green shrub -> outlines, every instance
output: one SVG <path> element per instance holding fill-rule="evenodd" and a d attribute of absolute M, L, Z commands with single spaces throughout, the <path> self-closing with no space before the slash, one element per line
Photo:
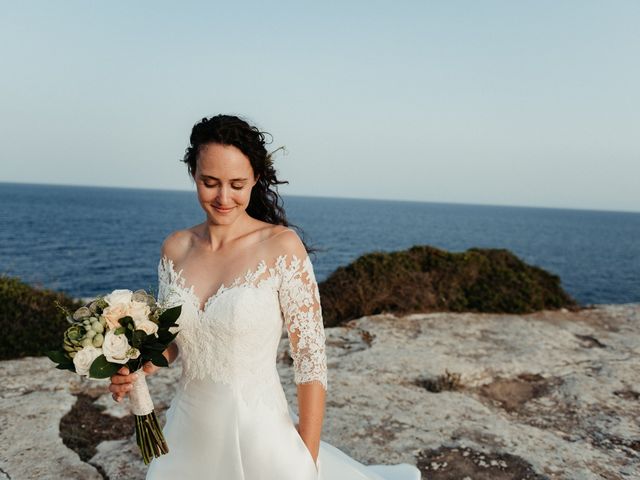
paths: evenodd
<path fill-rule="evenodd" d="M 429 246 L 414 246 L 405 251 L 393 252 L 375 252 L 363 255 L 347 266 L 340 267 L 319 285 L 325 325 L 329 327 L 359 317 L 387 312 L 401 314 L 441 311 L 463 312 L 528 313 L 540 310 L 561 308 L 576 309 L 579 304 L 561 288 L 559 277 L 540 268 L 526 264 L 506 249 L 488 249 L 472 248 L 460 253 L 452 253 Z"/>
<path fill-rule="evenodd" d="M 1 275 L 0 280 L 0 327 L 3 333 L 0 343 L 0 360 L 19 358 L 26 356 L 44 356 L 44 351 L 59 348 L 62 341 L 62 335 L 68 326 L 64 313 L 55 305 L 56 301 L 72 312 L 83 304 L 62 293 L 50 290 L 34 288 L 17 278 Z"/>

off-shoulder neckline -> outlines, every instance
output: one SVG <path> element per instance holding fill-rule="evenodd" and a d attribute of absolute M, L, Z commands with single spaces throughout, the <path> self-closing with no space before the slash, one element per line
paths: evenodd
<path fill-rule="evenodd" d="M 162 255 L 159 261 L 158 268 L 170 273 L 171 283 L 175 284 L 185 292 L 189 294 L 194 302 L 199 314 L 204 315 L 212 304 L 224 293 L 230 290 L 251 284 L 256 278 L 265 272 L 268 266 L 265 259 L 261 259 L 255 268 L 248 269 L 242 274 L 237 276 L 228 286 L 223 283 L 203 303 L 199 296 L 195 293 L 195 287 L 190 282 L 187 287 L 187 281 L 182 274 L 183 269 L 176 270 L 173 260 L 164 255 Z M 301 260 L 297 255 L 284 253 L 275 257 L 275 262 L 274 266 L 269 268 L 270 271 L 282 269 L 287 256 L 291 257 L 291 261 L 290 266 L 297 269 L 301 262 L 304 268 L 311 259 L 307 253 Z"/>

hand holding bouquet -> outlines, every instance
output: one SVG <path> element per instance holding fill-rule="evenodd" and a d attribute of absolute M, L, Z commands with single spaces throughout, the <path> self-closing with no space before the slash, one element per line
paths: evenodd
<path fill-rule="evenodd" d="M 136 418 L 136 437 L 145 465 L 152 459 L 168 452 L 168 448 L 157 419 L 147 385 L 143 365 L 148 362 L 158 367 L 168 367 L 168 362 L 163 353 L 178 334 L 171 331 L 180 315 L 181 305 L 165 309 L 158 304 L 153 296 L 143 290 L 133 291 L 121 289 L 96 299 L 67 316 L 70 325 L 64 333 L 61 349 L 47 352 L 48 357 L 58 364 L 57 368 L 70 370 L 80 375 L 96 379 L 104 379 L 116 374 L 125 365 L 130 372 L 136 372 L 137 379 L 133 382 L 130 394 L 132 412 Z"/>

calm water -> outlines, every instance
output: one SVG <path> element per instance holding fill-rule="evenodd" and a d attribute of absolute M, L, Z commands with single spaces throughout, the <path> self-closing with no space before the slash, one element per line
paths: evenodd
<path fill-rule="evenodd" d="M 417 244 L 425 244 L 456 252 L 472 247 L 507 248 L 528 263 L 539 266 L 560 276 L 564 288 L 582 304 L 640 302 L 640 213 L 488 206 L 396 201 L 380 201 L 284 196 L 288 220 L 304 229 L 306 241 L 323 250 L 312 257 L 317 278 L 322 281 L 338 266 L 347 264 L 363 253 L 404 249 Z M 20 277 L 29 283 L 63 291 L 76 297 L 88 297 L 121 288 L 157 290 L 156 270 L 161 242 L 169 232 L 202 222 L 205 218 L 193 192 L 38 185 L 0 183 L 0 273 Z"/>

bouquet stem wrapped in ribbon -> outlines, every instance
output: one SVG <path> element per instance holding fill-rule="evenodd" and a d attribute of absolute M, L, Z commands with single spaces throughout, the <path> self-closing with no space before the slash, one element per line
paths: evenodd
<path fill-rule="evenodd" d="M 70 370 L 80 375 L 96 379 L 110 378 L 124 365 L 138 376 L 130 392 L 131 410 L 135 416 L 136 439 L 146 465 L 155 457 L 166 454 L 169 450 L 156 416 L 142 366 L 148 361 L 159 367 L 168 367 L 168 362 L 163 353 L 179 332 L 172 331 L 181 312 L 181 305 L 165 308 L 159 305 L 154 297 L 143 290 L 133 291 L 121 289 L 94 300 L 71 314 L 65 311 L 70 325 L 64 333 L 61 349 L 46 352 L 50 359 L 58 364 L 56 368 Z"/>
<path fill-rule="evenodd" d="M 152 457 L 157 457 L 168 452 L 168 447 L 157 419 L 152 401 L 146 381 L 146 375 L 142 369 L 138 371 L 138 377 L 134 382 L 131 390 L 129 393 L 131 404 L 131 411 L 135 415 L 136 435 L 137 444 L 142 454 L 145 465 L 149 463 Z"/>

